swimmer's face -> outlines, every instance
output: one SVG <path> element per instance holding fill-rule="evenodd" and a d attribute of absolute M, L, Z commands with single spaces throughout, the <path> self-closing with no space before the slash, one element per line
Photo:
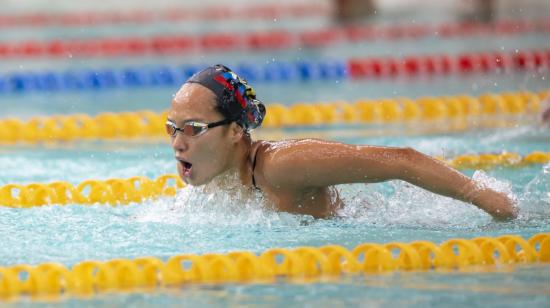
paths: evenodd
<path fill-rule="evenodd" d="M 180 176 L 184 181 L 192 185 L 200 185 L 208 183 L 216 176 L 222 173 L 231 167 L 232 157 L 235 138 L 232 133 L 235 123 L 211 128 L 201 135 L 195 136 L 188 136 L 180 132 L 171 138 L 171 143 L 177 162 L 177 169 Z M 216 98 L 213 92 L 201 85 L 190 83 L 182 86 L 173 99 L 168 115 L 168 119 L 175 123 L 177 127 L 182 128 L 185 122 L 192 120 L 207 123 L 212 123 L 225 119 L 216 109 Z"/>

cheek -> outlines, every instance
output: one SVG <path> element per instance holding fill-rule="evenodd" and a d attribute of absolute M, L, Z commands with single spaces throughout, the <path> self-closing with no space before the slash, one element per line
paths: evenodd
<path fill-rule="evenodd" d="M 210 138 L 205 138 L 200 141 L 200 144 L 196 143 L 197 147 L 201 149 L 196 153 L 201 161 L 212 167 L 217 166 L 224 163 L 227 156 L 227 150 L 225 145 L 224 140 L 216 136 L 207 136 Z"/>

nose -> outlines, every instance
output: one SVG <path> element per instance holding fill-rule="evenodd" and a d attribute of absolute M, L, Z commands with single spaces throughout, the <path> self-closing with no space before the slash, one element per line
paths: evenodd
<path fill-rule="evenodd" d="M 176 132 L 176 136 L 172 137 L 171 144 L 173 149 L 176 153 L 178 152 L 182 152 L 186 151 L 189 147 L 188 141 L 185 135 L 179 132 Z"/>

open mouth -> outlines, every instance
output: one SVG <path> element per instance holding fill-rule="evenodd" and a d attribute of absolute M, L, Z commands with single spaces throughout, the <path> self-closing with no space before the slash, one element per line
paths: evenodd
<path fill-rule="evenodd" d="M 188 162 L 183 161 L 184 168 L 187 170 L 190 170 L 192 168 L 192 164 Z"/>
<path fill-rule="evenodd" d="M 192 164 L 186 161 L 178 159 L 179 163 L 182 165 L 183 169 L 183 175 L 186 176 L 190 176 L 192 167 Z"/>

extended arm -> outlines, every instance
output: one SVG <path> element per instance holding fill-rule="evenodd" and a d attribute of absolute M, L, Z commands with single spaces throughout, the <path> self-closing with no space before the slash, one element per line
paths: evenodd
<path fill-rule="evenodd" d="M 431 157 L 409 148 L 399 148 L 368 146 L 358 146 L 339 143 L 308 139 L 282 142 L 268 151 L 267 159 L 271 161 L 265 171 L 266 180 L 275 185 L 282 186 L 286 185 L 295 189 L 306 189 L 314 187 L 323 187 L 345 183 L 378 182 L 394 179 L 400 179 L 438 194 L 472 203 L 496 218 L 511 218 L 516 216 L 516 211 L 512 202 L 506 195 L 487 188 L 480 187 L 471 179 L 441 162 Z"/>

